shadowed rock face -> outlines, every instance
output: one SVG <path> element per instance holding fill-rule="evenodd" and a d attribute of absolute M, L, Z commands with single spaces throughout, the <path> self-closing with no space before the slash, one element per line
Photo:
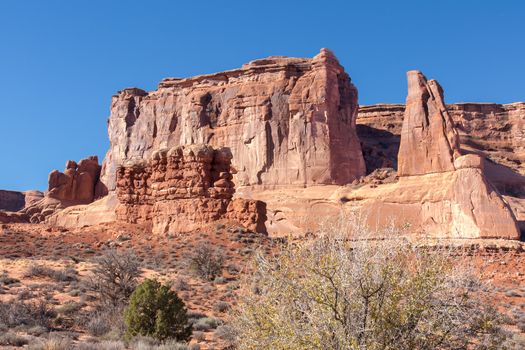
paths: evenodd
<path fill-rule="evenodd" d="M 25 206 L 25 196 L 23 192 L 12 191 L 4 190 L 0 190 L 0 210 L 9 211 L 17 211 L 21 209 Z"/>
<path fill-rule="evenodd" d="M 454 161 L 459 155 L 459 138 L 444 103 L 442 87 L 434 80 L 428 81 L 420 71 L 409 71 L 407 75 L 408 83 L 408 90 L 398 158 L 398 174 L 402 176 L 419 175 L 454 170 Z"/>
<path fill-rule="evenodd" d="M 306 186 L 316 184 L 346 184 L 365 174 L 365 167 L 355 128 L 357 108 L 357 91 L 331 51 L 324 49 L 312 59 L 274 57 L 253 61 L 236 70 L 184 79 L 167 78 L 162 81 L 156 91 L 148 92 L 138 89 L 126 89 L 113 96 L 109 121 L 110 148 L 104 161 L 101 179 L 108 191 L 115 190 L 117 169 L 123 164 L 149 158 L 155 151 L 176 146 L 201 143 L 213 146 L 230 148 L 233 156 L 234 180 L 237 186 L 254 185 L 269 187 L 292 185 Z"/>

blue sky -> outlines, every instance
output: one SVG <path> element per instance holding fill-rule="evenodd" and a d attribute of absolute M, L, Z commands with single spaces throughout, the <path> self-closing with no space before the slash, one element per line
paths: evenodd
<path fill-rule="evenodd" d="M 94 1 L 41 1 L 5 0 L 0 2 L 0 115 L 2 156 L 0 174 L 0 189 L 47 189 L 47 174 L 53 169 L 63 169 L 66 159 L 79 159 L 96 153 L 101 160 L 108 147 L 106 124 L 111 96 L 121 88 L 135 86 L 152 91 L 163 77 L 172 76 L 183 77 L 235 68 L 250 60 L 271 55 L 312 57 L 324 46 L 334 51 L 359 89 L 361 104 L 404 102 L 406 92 L 405 71 L 413 69 L 422 70 L 428 77 L 438 79 L 445 89 L 447 102 L 470 101 L 506 103 L 525 100 L 525 2 L 518 0 L 482 1 L 457 0 L 385 1 L 226 1 Z"/>

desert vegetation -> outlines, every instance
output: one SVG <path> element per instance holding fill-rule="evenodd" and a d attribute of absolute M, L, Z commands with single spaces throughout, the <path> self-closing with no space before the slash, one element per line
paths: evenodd
<path fill-rule="evenodd" d="M 402 238 L 402 232 L 388 230 L 380 235 L 380 240 L 354 226 L 354 239 L 348 239 L 347 228 L 319 232 L 313 239 L 285 244 L 277 256 L 257 255 L 253 273 L 247 280 L 245 293 L 241 300 L 234 325 L 238 349 L 331 349 L 337 350 L 380 349 L 508 349 L 515 347 L 515 340 L 503 327 L 504 317 L 486 301 L 486 286 L 482 283 L 479 274 L 469 266 L 458 251 L 441 247 L 430 247 L 420 242 Z"/>
<path fill-rule="evenodd" d="M 126 231 L 103 237 L 92 234 L 98 240 L 93 243 L 66 243 L 57 239 L 45 240 L 39 256 L 0 260 L 0 346 L 36 349 L 307 349 L 461 349 L 522 349 L 524 344 L 525 312 L 522 303 L 525 291 L 519 283 L 494 285 L 482 282 L 497 279 L 509 268 L 508 264 L 519 264 L 516 255 L 496 255 L 478 256 L 475 250 L 458 250 L 453 247 L 429 246 L 426 242 L 397 239 L 379 240 L 374 236 L 348 238 L 349 231 L 363 230 L 358 224 L 345 226 L 327 225 L 307 238 L 295 239 L 271 239 L 236 226 L 214 225 L 209 230 L 187 235 L 151 236 L 148 232 L 131 234 Z M 30 254 L 26 244 L 18 244 L 18 255 Z M 25 233 L 17 236 L 21 243 L 31 235 Z M 520 275 L 509 275 L 509 281 L 520 280 Z M 476 260 L 493 262 L 486 268 Z M 392 231 L 389 236 L 399 236 L 404 233 Z M 55 257 L 57 251 L 64 252 L 62 258 Z"/>

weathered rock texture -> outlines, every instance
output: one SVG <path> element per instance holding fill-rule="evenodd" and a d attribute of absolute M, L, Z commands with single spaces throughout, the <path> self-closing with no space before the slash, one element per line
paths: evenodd
<path fill-rule="evenodd" d="M 74 161 L 69 160 L 66 164 L 66 168 L 64 172 L 60 172 L 57 170 L 52 171 L 49 175 L 47 196 L 51 198 L 57 199 L 64 203 L 79 204 L 87 204 L 93 202 L 95 194 L 95 187 L 99 179 L 101 165 L 99 165 L 97 156 L 92 156 L 82 160 L 78 164 Z"/>
<path fill-rule="evenodd" d="M 126 163 L 148 158 L 156 151 L 181 145 L 202 143 L 217 147 L 230 147 L 233 157 L 232 164 L 235 169 L 234 180 L 237 186 L 256 185 L 267 187 L 295 185 L 306 186 L 316 184 L 346 184 L 365 174 L 365 166 L 355 129 L 355 121 L 357 110 L 357 91 L 331 51 L 323 49 L 312 59 L 273 57 L 253 61 L 236 70 L 184 79 L 169 78 L 162 81 L 156 91 L 148 92 L 138 89 L 125 89 L 113 97 L 109 122 L 110 147 L 103 164 L 102 183 L 97 190 L 98 194 L 115 190 L 118 168 Z"/>
<path fill-rule="evenodd" d="M 460 103 L 447 105 L 448 112 L 452 119 L 459 136 L 461 154 L 478 154 L 484 158 L 484 175 L 490 184 L 495 186 L 509 204 L 518 222 L 523 237 L 525 237 L 525 103 L 520 102 L 509 104 L 479 103 Z M 376 169 L 386 167 L 398 168 L 397 159 L 405 110 L 405 105 L 382 105 L 361 106 L 359 112 L 357 120 L 357 132 L 362 144 L 368 174 Z"/>
<path fill-rule="evenodd" d="M 57 170 L 52 171 L 49 175 L 48 182 L 48 189 L 43 198 L 39 199 L 34 193 L 30 193 L 30 199 L 27 206 L 20 211 L 27 216 L 30 222 L 34 223 L 41 222 L 56 212 L 68 207 L 83 204 L 88 204 L 94 201 L 95 189 L 99 179 L 101 168 L 95 155 L 82 160 L 78 164 L 70 160 L 66 162 L 66 167 L 63 173 Z"/>
<path fill-rule="evenodd" d="M 4 190 L 0 190 L 0 210 L 9 211 L 17 211 L 21 209 L 25 206 L 25 196 L 23 192 L 12 191 Z"/>
<path fill-rule="evenodd" d="M 473 153 L 481 155 L 492 162 L 506 167 L 518 174 L 525 175 L 525 102 L 507 104 L 479 103 L 459 103 L 446 105 L 449 114 L 452 119 L 459 136 L 460 149 L 462 153 Z M 380 104 L 360 107 L 357 120 L 357 132 L 362 144 L 368 174 L 379 167 L 393 167 L 397 169 L 397 158 L 403 121 L 405 113 L 405 105 L 397 104 Z M 488 173 L 491 169 L 486 169 Z"/>
<path fill-rule="evenodd" d="M 408 81 L 408 93 L 401 135 L 401 139 L 398 157 L 398 172 L 399 176 L 419 175 L 454 170 L 454 161 L 459 155 L 459 139 L 443 100 L 443 91 L 440 85 L 434 80 L 428 81 L 419 71 L 409 71 L 407 75 Z"/>
<path fill-rule="evenodd" d="M 370 224 L 377 226 L 384 226 L 391 222 L 399 225 L 406 223 L 410 225 L 412 231 L 443 237 L 486 238 L 505 238 L 518 239 L 520 235 L 515 218 L 509 207 L 496 190 L 486 179 L 484 173 L 484 161 L 480 156 L 472 154 L 461 156 L 459 148 L 458 136 L 444 103 L 442 89 L 436 81 L 428 81 L 420 72 L 411 71 L 407 73 L 409 89 L 398 157 L 398 174 L 400 178 L 398 183 L 373 190 L 374 194 L 367 194 L 359 190 L 344 198 L 350 202 L 366 198 L 362 208 Z"/>
<path fill-rule="evenodd" d="M 35 190 L 31 190 L 23 192 L 4 190 L 0 190 L 0 210 L 14 212 L 21 210 L 26 207 L 31 205 L 37 201 L 43 198 L 43 193 Z"/>
<path fill-rule="evenodd" d="M 238 199 L 232 200 L 235 191 L 230 168 L 232 156 L 229 149 L 223 148 L 215 150 L 211 146 L 199 145 L 190 145 L 155 151 L 148 160 L 137 162 L 122 166 L 117 170 L 117 197 L 119 201 L 116 211 L 118 220 L 130 223 L 144 224 L 152 223 L 153 233 L 182 232 L 191 231 L 205 224 L 225 218 L 238 221 L 250 229 L 264 233 L 265 209 L 263 202 Z"/>

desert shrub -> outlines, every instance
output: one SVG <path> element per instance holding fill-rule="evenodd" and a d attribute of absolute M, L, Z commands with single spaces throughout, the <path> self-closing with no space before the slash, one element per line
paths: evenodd
<path fill-rule="evenodd" d="M 218 312 L 226 312 L 230 307 L 228 303 L 224 301 L 218 301 L 214 306 L 214 310 Z"/>
<path fill-rule="evenodd" d="M 224 255 L 223 251 L 217 248 L 213 248 L 209 243 L 202 243 L 197 246 L 192 254 L 189 258 L 189 267 L 197 276 L 206 280 L 210 281 L 222 273 L 222 271 L 224 260 Z"/>
<path fill-rule="evenodd" d="M 57 270 L 43 265 L 35 264 L 31 264 L 27 269 L 24 275 L 26 277 L 47 277 L 52 279 L 58 282 L 63 282 L 74 281 L 78 280 L 78 272 L 73 268 L 69 266 L 62 269 Z"/>
<path fill-rule="evenodd" d="M 460 264 L 445 250 L 431 250 L 402 239 L 377 240 L 363 239 L 349 241 L 348 235 L 320 232 L 318 237 L 295 244 L 286 244 L 278 256 L 270 257 L 259 254 L 256 259 L 253 273 L 246 284 L 246 293 L 240 304 L 235 326 L 238 333 L 238 346 L 242 349 L 366 349 L 370 350 L 383 349 L 411 350 L 416 349 L 495 349 L 504 337 L 498 326 L 498 316 L 479 299 L 479 280 Z"/>
<path fill-rule="evenodd" d="M 108 250 L 95 259 L 96 266 L 92 271 L 92 275 L 87 283 L 87 288 L 96 293 L 99 303 L 107 306 L 116 307 L 126 304 L 129 297 L 137 285 L 137 279 L 141 272 L 139 260 L 133 251 L 126 251 Z"/>
<path fill-rule="evenodd" d="M 111 326 L 110 321 L 106 315 L 101 313 L 96 313 L 89 318 L 85 323 L 85 327 L 89 334 L 93 336 L 98 337 L 102 336 L 107 333 L 111 330 Z"/>
<path fill-rule="evenodd" d="M 167 340 L 163 342 L 159 342 L 158 340 L 152 338 L 146 337 L 137 337 L 131 341 L 129 345 L 130 349 L 137 350 L 189 350 L 190 348 L 185 343 L 181 343 L 175 340 Z"/>
<path fill-rule="evenodd" d="M 37 302 L 25 302 L 12 300 L 14 301 L 0 302 L 0 324 L 4 324 L 10 327 L 13 327 L 21 325 L 32 326 L 41 326 L 47 328 L 49 328 L 51 322 L 56 315 L 53 309 L 51 308 L 46 300 L 41 300 Z"/>
<path fill-rule="evenodd" d="M 1 335 L 0 336 L 0 345 L 5 346 L 13 346 L 20 347 L 24 345 L 28 344 L 28 340 L 26 337 L 18 335 L 15 333 L 11 332 L 7 332 Z"/>
<path fill-rule="evenodd" d="M 77 344 L 75 350 L 122 350 L 126 349 L 126 347 L 123 342 L 119 341 L 100 341 L 102 342 L 92 343 L 85 343 L 87 342 Z"/>
<path fill-rule="evenodd" d="M 27 329 L 26 332 L 27 334 L 38 337 L 42 335 L 48 331 L 45 327 L 40 326 L 36 325 L 38 326 L 33 326 Z"/>
<path fill-rule="evenodd" d="M 204 317 L 199 319 L 193 324 L 193 326 L 194 330 L 199 331 L 209 331 L 209 330 L 217 328 L 222 322 L 218 319 L 210 317 Z"/>
<path fill-rule="evenodd" d="M 235 330 L 232 326 L 228 325 L 221 325 L 220 327 L 219 325 L 215 331 L 215 335 L 220 339 L 224 341 L 229 345 L 231 345 L 235 343 L 236 337 L 236 332 Z"/>
<path fill-rule="evenodd" d="M 83 306 L 82 304 L 72 301 L 66 303 L 55 309 L 57 313 L 67 315 L 71 315 L 78 312 Z"/>
<path fill-rule="evenodd" d="M 123 316 L 124 307 L 114 307 L 108 306 L 106 307 L 99 307 L 84 313 L 78 318 L 78 324 L 83 328 L 91 335 L 95 337 L 99 337 L 104 336 L 105 339 L 119 340 L 125 331 Z"/>
<path fill-rule="evenodd" d="M 72 340 L 66 337 L 51 336 L 49 339 L 38 339 L 34 342 L 29 345 L 29 350 L 68 350 L 72 349 Z"/>
<path fill-rule="evenodd" d="M 178 277 L 175 281 L 173 285 L 174 289 L 178 291 L 186 291 L 190 290 L 190 286 L 186 279 L 182 278 L 183 277 Z"/>
<path fill-rule="evenodd" d="M 183 301 L 167 286 L 155 280 L 147 279 L 138 286 L 131 296 L 129 304 L 125 311 L 126 338 L 128 338 L 139 335 L 152 337 L 162 340 L 173 338 L 180 341 L 185 341 L 191 336 L 191 327 L 188 323 L 187 311 Z"/>
<path fill-rule="evenodd" d="M 14 284 L 20 282 L 18 279 L 10 277 L 7 273 L 7 272 L 4 271 L 0 276 L 0 285 L 9 285 Z"/>

